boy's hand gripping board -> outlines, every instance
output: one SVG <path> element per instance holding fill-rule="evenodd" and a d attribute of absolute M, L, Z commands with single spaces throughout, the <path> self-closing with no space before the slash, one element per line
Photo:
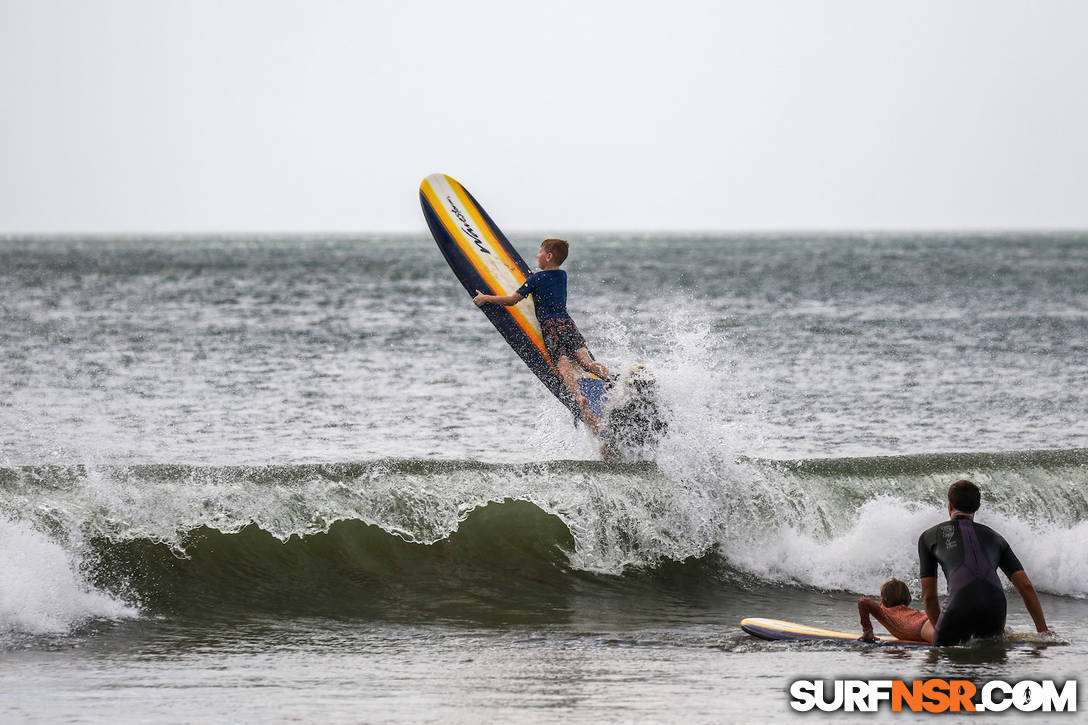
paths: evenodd
<path fill-rule="evenodd" d="M 530 269 L 480 204 L 459 182 L 444 174 L 431 174 L 420 185 L 420 202 L 431 233 L 453 272 L 472 298 L 477 289 L 487 294 L 505 296 L 515 293 L 530 273 Z M 547 355 L 531 297 L 514 306 L 484 305 L 481 310 L 535 375 L 577 417 L 581 417 L 577 407 Z M 603 388 L 603 381 L 583 373 L 579 384 L 593 405 L 594 399 L 585 389 Z"/>

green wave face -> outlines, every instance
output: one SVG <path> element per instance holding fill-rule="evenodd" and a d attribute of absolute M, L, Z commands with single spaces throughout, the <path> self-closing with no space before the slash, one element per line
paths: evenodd
<path fill-rule="evenodd" d="M 325 532 L 291 536 L 284 542 L 253 524 L 228 534 L 203 526 L 185 536 L 183 557 L 166 545 L 141 538 L 117 542 L 102 538 L 95 539 L 94 583 L 109 590 L 134 592 L 144 605 L 154 610 L 207 613 L 240 607 L 250 611 L 289 612 L 382 619 L 423 618 L 529 620 L 560 604 L 569 578 L 566 553 L 575 543 L 562 522 L 529 503 L 512 501 L 476 509 L 449 537 L 431 544 L 418 544 L 356 520 L 338 521 Z"/>

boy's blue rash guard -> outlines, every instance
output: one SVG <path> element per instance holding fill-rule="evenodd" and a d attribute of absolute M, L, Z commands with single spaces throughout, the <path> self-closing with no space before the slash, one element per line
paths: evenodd
<path fill-rule="evenodd" d="M 569 316 L 566 309 L 567 291 L 567 276 L 565 270 L 543 270 L 533 274 L 527 278 L 525 283 L 515 292 L 523 297 L 527 297 L 532 293 L 537 319 L 542 322 L 546 319 Z"/>

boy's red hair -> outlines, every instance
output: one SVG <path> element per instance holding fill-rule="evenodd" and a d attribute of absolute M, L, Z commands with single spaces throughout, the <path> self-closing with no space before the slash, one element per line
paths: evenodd
<path fill-rule="evenodd" d="M 548 238 L 543 241 L 540 248 L 546 253 L 552 253 L 556 264 L 560 265 L 564 262 L 568 255 L 569 249 L 569 243 L 565 240 L 554 238 Z"/>

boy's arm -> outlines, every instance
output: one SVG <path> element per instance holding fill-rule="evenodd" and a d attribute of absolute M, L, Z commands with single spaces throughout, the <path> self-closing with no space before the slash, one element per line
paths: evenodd
<path fill-rule="evenodd" d="M 513 306 L 521 301 L 525 298 L 516 292 L 510 295 L 505 296 L 491 295 L 484 294 L 480 290 L 476 290 L 476 294 L 473 299 L 474 304 L 479 308 L 486 304 L 495 304 L 503 306 Z"/>

